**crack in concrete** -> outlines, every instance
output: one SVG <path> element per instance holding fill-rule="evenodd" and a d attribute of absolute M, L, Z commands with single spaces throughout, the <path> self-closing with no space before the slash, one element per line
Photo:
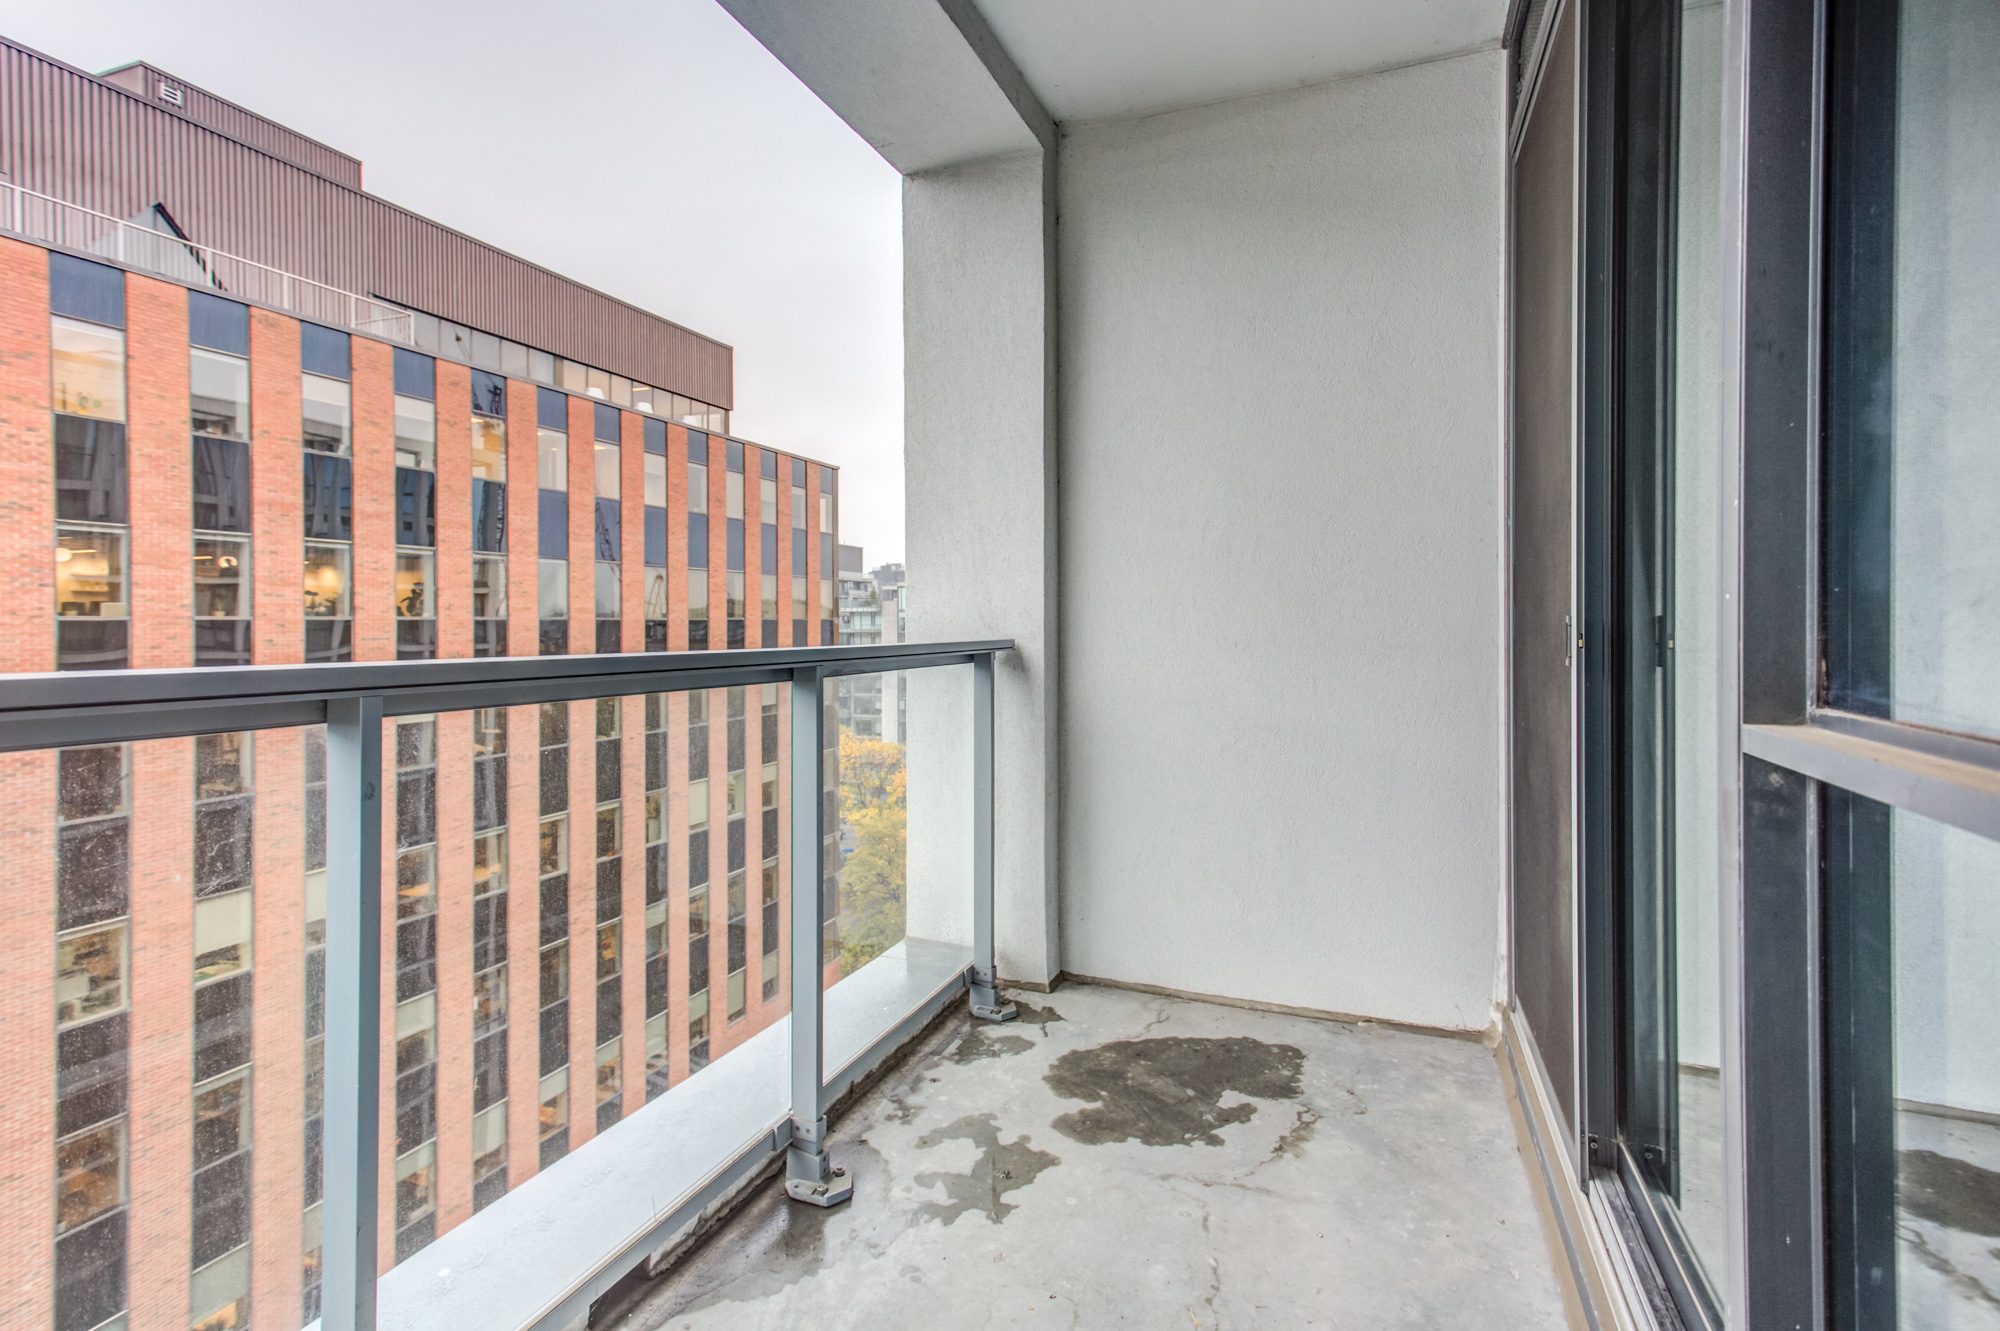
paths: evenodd
<path fill-rule="evenodd" d="M 1961 1297 L 1971 1302 L 1982 1303 L 1994 1310 L 2000 1310 L 2000 1297 L 1996 1297 L 1980 1280 L 1956 1266 L 1946 1255 L 1932 1248 L 1920 1230 L 1913 1226 L 1899 1225 L 1898 1230 L 1899 1239 L 1910 1246 L 1924 1263 L 1942 1276 Z"/>
<path fill-rule="evenodd" d="M 1305 1145 L 1312 1139 L 1321 1116 L 1317 1110 L 1309 1106 L 1303 1106 L 1297 1111 L 1293 1126 L 1280 1136 L 1269 1157 L 1262 1163 L 1269 1164 L 1287 1156 L 1301 1160 L 1306 1154 Z"/>

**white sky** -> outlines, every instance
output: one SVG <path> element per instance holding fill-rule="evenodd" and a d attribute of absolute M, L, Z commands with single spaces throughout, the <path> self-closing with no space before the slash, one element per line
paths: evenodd
<path fill-rule="evenodd" d="M 347 0 L 337 6 L 285 0 L 95 0 L 87 4 L 0 0 L 0 33 L 93 73 L 140 58 L 361 159 L 368 191 L 734 346 L 736 377 L 733 433 L 842 466 L 842 540 L 864 546 L 868 567 L 903 558 L 900 177 L 711 0 L 586 0 L 582 2 Z"/>

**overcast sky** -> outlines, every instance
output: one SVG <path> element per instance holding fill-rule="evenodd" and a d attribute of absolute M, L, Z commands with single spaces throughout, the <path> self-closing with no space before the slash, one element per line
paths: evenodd
<path fill-rule="evenodd" d="M 898 175 L 711 0 L 584 0 L 577 2 L 358 0 L 307 5 L 289 0 L 90 0 L 0 0 L 0 33 L 94 73 L 140 58 L 361 159 L 367 190 L 734 346 L 736 434 L 842 466 L 842 540 L 864 546 L 869 567 L 903 557 L 900 187 Z"/>

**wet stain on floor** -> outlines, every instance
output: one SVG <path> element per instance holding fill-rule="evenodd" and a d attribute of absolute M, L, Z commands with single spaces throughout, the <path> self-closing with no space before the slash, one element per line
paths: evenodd
<path fill-rule="evenodd" d="M 1122 1041 L 1062 1054 L 1044 1076 L 1048 1085 L 1063 1098 L 1095 1102 L 1089 1107 L 1058 1116 L 1051 1126 L 1072 1139 L 1092 1146 L 1134 1139 L 1148 1146 L 1224 1145 L 1216 1128 L 1252 1119 L 1258 1106 L 1246 1103 L 1223 1107 L 1218 1101 L 1229 1092 L 1261 1100 L 1296 1099 L 1301 1095 L 1300 1072 L 1305 1057 L 1299 1048 L 1242 1037 L 1218 1038 L 1173 1037 Z"/>
<path fill-rule="evenodd" d="M 1919 1218 L 1968 1233 L 2000 1238 L 2000 1174 L 1957 1158 L 1922 1149 L 1899 1151 L 1898 1204 Z"/>
<path fill-rule="evenodd" d="M 922 1188 L 943 1187 L 947 1200 L 923 1202 L 918 1208 L 920 1216 L 950 1225 L 962 1215 L 976 1211 L 995 1224 L 1003 1221 L 1019 1205 L 1001 1200 L 1006 1194 L 1029 1185 L 1045 1170 L 1062 1163 L 1056 1155 L 1033 1148 L 1025 1133 L 1009 1143 L 1001 1142 L 994 1114 L 967 1115 L 940 1129 L 917 1139 L 917 1149 L 930 1149 L 950 1140 L 968 1140 L 981 1152 L 968 1173 L 927 1172 L 916 1174 L 914 1182 Z"/>
<path fill-rule="evenodd" d="M 1037 1006 L 1016 996 L 1010 996 L 1016 1007 L 1018 1015 L 1013 1023 L 1023 1026 L 1035 1026 L 1045 1033 L 1051 1023 L 1065 1022 L 1065 1018 L 1051 1006 Z"/>
<path fill-rule="evenodd" d="M 1033 1041 L 1021 1035 L 1000 1033 L 1000 1029 L 986 1023 L 974 1023 L 963 1035 L 945 1056 L 951 1063 L 963 1066 L 977 1061 L 1022 1053 L 1034 1047 Z"/>

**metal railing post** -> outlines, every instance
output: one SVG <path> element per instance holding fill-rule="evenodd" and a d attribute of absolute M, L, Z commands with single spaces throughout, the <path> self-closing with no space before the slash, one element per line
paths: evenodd
<path fill-rule="evenodd" d="M 322 1331 L 373 1331 L 376 1320 L 381 999 L 382 698 L 369 696 L 327 702 L 327 881 L 323 1153 Z"/>
<path fill-rule="evenodd" d="M 998 993 L 994 925 L 994 655 L 987 652 L 973 659 L 973 972 L 969 989 L 971 1015 L 988 1021 L 1008 1021 L 1019 1015 L 1015 1005 L 1002 999 Z"/>
<path fill-rule="evenodd" d="M 795 1200 L 822 1207 L 835 1205 L 853 1195 L 845 1170 L 831 1166 L 826 1146 L 827 1122 L 822 1101 L 824 1049 L 823 943 L 824 931 L 824 839 L 827 822 L 824 677 L 817 666 L 794 670 L 791 683 L 791 806 L 792 850 L 791 917 L 792 939 L 790 1044 L 791 1062 L 791 1143 L 787 1152 L 786 1191 Z"/>

